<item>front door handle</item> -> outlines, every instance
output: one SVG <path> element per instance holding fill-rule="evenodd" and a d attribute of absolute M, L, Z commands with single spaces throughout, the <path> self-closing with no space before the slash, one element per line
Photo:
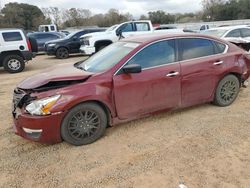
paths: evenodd
<path fill-rule="evenodd" d="M 169 77 L 173 77 L 179 75 L 179 72 L 171 72 L 165 76 Z"/>
<path fill-rule="evenodd" d="M 220 65 L 224 63 L 223 61 L 218 61 L 214 63 L 212 64 L 214 65 Z"/>

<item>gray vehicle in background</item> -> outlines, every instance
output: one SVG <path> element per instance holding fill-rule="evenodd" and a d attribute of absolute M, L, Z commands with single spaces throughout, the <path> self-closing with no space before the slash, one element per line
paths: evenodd
<path fill-rule="evenodd" d="M 29 33 L 28 36 L 29 37 L 36 39 L 38 47 L 38 52 L 45 52 L 45 43 L 50 41 L 64 38 L 66 35 L 64 33 L 60 32 L 32 32 L 34 33 Z"/>

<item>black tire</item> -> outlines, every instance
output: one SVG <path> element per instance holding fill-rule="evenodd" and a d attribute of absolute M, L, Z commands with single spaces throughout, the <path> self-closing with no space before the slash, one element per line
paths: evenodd
<path fill-rule="evenodd" d="M 69 57 L 69 53 L 68 49 L 64 47 L 61 47 L 57 49 L 56 53 L 56 57 L 59 59 L 67 59 Z"/>
<path fill-rule="evenodd" d="M 98 105 L 94 103 L 84 103 L 78 105 L 71 109 L 65 117 L 62 123 L 61 128 L 61 135 L 64 141 L 76 146 L 84 145 L 92 143 L 99 139 L 104 133 L 106 129 L 107 125 L 107 116 L 104 110 Z"/>
<path fill-rule="evenodd" d="M 238 78 L 234 75 L 227 75 L 220 81 L 218 85 L 215 93 L 214 104 L 217 104 L 215 105 L 223 107 L 231 105 L 235 100 L 237 98 L 240 88 L 240 83 Z"/>
<path fill-rule="evenodd" d="M 4 69 L 10 73 L 18 73 L 23 71 L 25 67 L 25 63 L 22 57 L 18 55 L 8 55 L 4 58 L 3 63 L 3 65 Z"/>

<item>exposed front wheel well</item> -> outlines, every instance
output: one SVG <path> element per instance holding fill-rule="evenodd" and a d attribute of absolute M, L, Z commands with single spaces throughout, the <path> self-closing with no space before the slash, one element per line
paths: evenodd
<path fill-rule="evenodd" d="M 90 103 L 95 104 L 101 107 L 104 111 L 107 117 L 108 123 L 108 125 L 111 125 L 111 112 L 108 106 L 101 102 L 96 100 L 88 100 L 90 101 L 85 101 L 77 104 L 71 108 L 71 109 L 78 105 L 86 103 Z"/>

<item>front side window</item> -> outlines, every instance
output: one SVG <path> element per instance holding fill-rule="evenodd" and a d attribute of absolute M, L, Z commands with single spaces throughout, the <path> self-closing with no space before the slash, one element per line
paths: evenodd
<path fill-rule="evenodd" d="M 179 56 L 180 60 L 187 60 L 202 57 L 213 55 L 215 53 L 214 50 L 214 46 L 212 42 L 212 41 L 206 39 L 196 38 L 183 38 L 185 39 L 180 39 L 178 40 L 179 52 Z"/>
<path fill-rule="evenodd" d="M 234 37 L 238 38 L 241 37 L 241 34 L 239 29 L 236 29 L 231 31 L 225 36 L 228 37 Z"/>
<path fill-rule="evenodd" d="M 242 36 L 243 38 L 250 37 L 250 29 L 244 28 L 242 29 L 241 30 Z"/>
<path fill-rule="evenodd" d="M 2 33 L 3 38 L 5 42 L 21 41 L 23 40 L 21 35 L 20 32 L 5 32 L 7 33 Z"/>
<path fill-rule="evenodd" d="M 123 24 L 119 29 L 123 32 L 132 32 L 133 31 L 133 27 L 132 23 L 125 23 L 127 24 Z"/>
<path fill-rule="evenodd" d="M 167 64 L 175 62 L 175 41 L 173 40 L 169 40 L 167 41 L 163 41 L 152 44 L 149 46 L 145 48 L 133 57 L 128 63 L 129 64 L 139 64 L 142 68 L 143 69 L 158 66 Z"/>
<path fill-rule="evenodd" d="M 138 22 L 140 23 L 135 23 L 136 29 L 138 31 L 149 31 L 150 30 L 149 25 L 150 24 L 146 23 L 140 22 L 142 23 Z"/>

